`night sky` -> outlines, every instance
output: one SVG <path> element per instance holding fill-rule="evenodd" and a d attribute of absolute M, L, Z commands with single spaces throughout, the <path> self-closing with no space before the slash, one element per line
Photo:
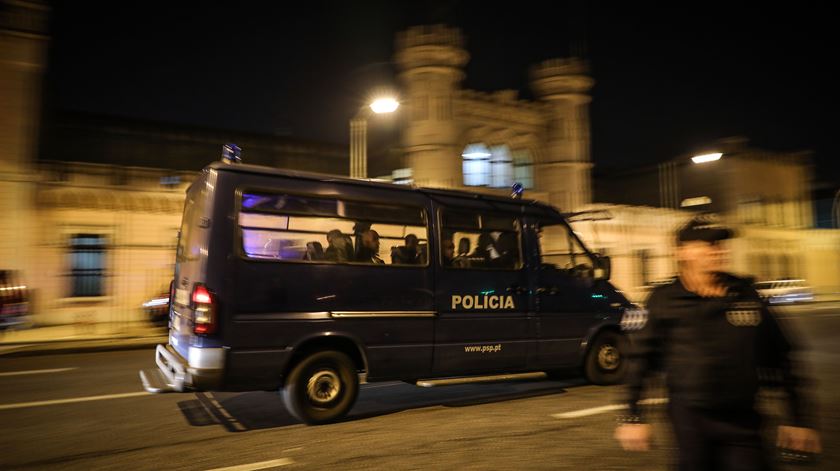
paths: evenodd
<path fill-rule="evenodd" d="M 372 88 L 396 82 L 392 61 L 395 33 L 413 25 L 441 22 L 460 27 L 466 36 L 470 59 L 465 86 L 476 90 L 519 89 L 523 98 L 531 98 L 527 75 L 528 66 L 547 58 L 581 54 L 591 62 L 595 84 L 591 113 L 594 163 L 601 170 L 653 163 L 698 150 L 715 138 L 742 135 L 758 146 L 779 150 L 813 150 L 819 178 L 840 183 L 839 145 L 833 138 L 836 119 L 828 111 L 836 105 L 832 67 L 838 54 L 827 7 L 764 2 L 751 7 L 699 2 L 671 8 L 579 2 L 421 2 L 375 1 L 238 2 L 235 6 L 181 3 L 72 1 L 53 4 L 51 48 L 45 95 L 48 109 L 82 111 L 217 128 L 278 134 L 345 144 L 348 140 L 347 122 Z"/>

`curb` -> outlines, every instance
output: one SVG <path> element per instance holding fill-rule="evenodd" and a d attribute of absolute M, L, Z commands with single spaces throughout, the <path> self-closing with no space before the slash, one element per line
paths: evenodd
<path fill-rule="evenodd" d="M 153 348 L 158 344 L 166 343 L 168 339 L 167 335 L 150 337 L 74 340 L 56 340 L 40 342 L 5 344 L 0 344 L 0 358 L 75 353 L 133 350 L 148 348 Z"/>

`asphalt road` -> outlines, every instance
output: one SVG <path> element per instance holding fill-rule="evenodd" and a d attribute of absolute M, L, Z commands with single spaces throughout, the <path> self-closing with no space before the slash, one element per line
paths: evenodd
<path fill-rule="evenodd" d="M 238 470 L 267 469 L 526 469 L 667 470 L 674 451 L 667 424 L 662 420 L 663 406 L 654 400 L 649 407 L 656 422 L 655 449 L 646 453 L 621 452 L 612 438 L 615 408 L 621 388 L 590 386 L 575 380 L 423 388 L 401 383 L 366 383 L 349 418 L 340 423 L 316 427 L 301 425 L 285 411 L 279 396 L 271 392 L 147 394 L 141 388 L 136 371 L 153 365 L 152 350 L 129 351 L 8 358 L 0 357 L 0 469 L 176 469 L 207 470 L 237 466 Z M 840 434 L 840 310 L 837 305 L 814 305 L 784 311 L 782 321 L 810 347 L 805 359 L 816 382 L 809 391 L 819 402 L 825 452 L 815 469 L 834 469 L 840 455 L 837 440 Z M 770 393 L 761 401 L 771 424 L 778 420 L 779 399 Z M 653 400 L 663 395 L 652 390 Z"/>

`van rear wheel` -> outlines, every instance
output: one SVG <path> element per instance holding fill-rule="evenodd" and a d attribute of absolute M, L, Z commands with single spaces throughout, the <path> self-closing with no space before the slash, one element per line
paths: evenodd
<path fill-rule="evenodd" d="M 305 423 L 313 425 L 329 423 L 338 420 L 346 415 L 355 403 L 359 390 L 358 376 L 353 362 L 346 354 L 336 351 L 322 351 L 306 357 L 294 366 L 287 378 L 282 393 L 285 406 L 293 416 Z"/>
<path fill-rule="evenodd" d="M 587 353 L 584 364 L 584 374 L 589 382 L 599 385 L 612 385 L 622 382 L 627 368 L 627 354 L 628 342 L 625 336 L 616 332 L 606 331 L 599 334 L 592 343 Z"/>

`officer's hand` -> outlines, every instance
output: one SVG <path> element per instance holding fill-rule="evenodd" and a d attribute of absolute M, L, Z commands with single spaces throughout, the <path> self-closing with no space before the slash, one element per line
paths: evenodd
<path fill-rule="evenodd" d="M 648 451 L 650 447 L 651 428 L 649 424 L 622 424 L 616 428 L 614 436 L 620 443 L 623 449 L 629 451 Z"/>
<path fill-rule="evenodd" d="M 816 430 L 808 428 L 788 426 L 778 426 L 777 446 L 781 448 L 810 453 L 822 453 L 820 436 Z"/>

